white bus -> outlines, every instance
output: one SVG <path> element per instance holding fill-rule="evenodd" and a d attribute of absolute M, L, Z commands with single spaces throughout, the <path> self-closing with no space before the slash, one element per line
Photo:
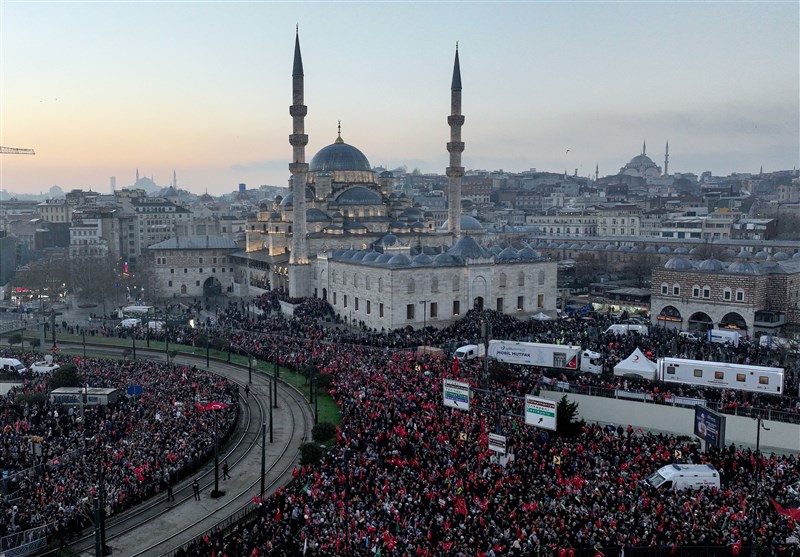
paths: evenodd
<path fill-rule="evenodd" d="M 670 383 L 676 383 L 781 395 L 783 395 L 784 379 L 784 368 L 779 368 L 706 361 L 691 360 L 665 357 L 658 360 L 657 376 L 659 380 Z"/>

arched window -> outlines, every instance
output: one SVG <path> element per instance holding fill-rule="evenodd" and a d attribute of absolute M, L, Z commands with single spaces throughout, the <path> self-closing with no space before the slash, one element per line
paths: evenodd
<path fill-rule="evenodd" d="M 456 292 L 460 290 L 460 285 L 459 276 L 455 273 L 452 277 L 452 288 L 453 292 Z"/>
<path fill-rule="evenodd" d="M 407 283 L 407 293 L 414 293 L 415 291 L 415 282 L 413 278 L 409 276 Z"/>
<path fill-rule="evenodd" d="M 518 275 L 518 286 L 524 286 L 525 284 L 525 275 L 523 271 L 520 271 Z"/>
<path fill-rule="evenodd" d="M 699 285 L 693 285 L 692 290 L 692 297 L 695 298 L 699 298 L 701 294 L 700 295 L 701 290 Z"/>
<path fill-rule="evenodd" d="M 353 286 L 357 288 L 358 286 L 358 274 L 354 274 L 353 279 Z"/>
<path fill-rule="evenodd" d="M 506 286 L 507 278 L 506 274 L 502 271 L 499 276 L 499 281 L 498 286 L 502 288 Z"/>
<path fill-rule="evenodd" d="M 711 293 L 711 287 L 708 285 L 704 285 L 702 291 L 702 297 L 705 299 L 710 299 Z"/>
<path fill-rule="evenodd" d="M 736 289 L 736 301 L 739 302 L 744 302 L 745 300 L 745 294 L 744 290 L 740 289 Z"/>
<path fill-rule="evenodd" d="M 675 296 L 679 296 L 680 294 L 680 285 L 676 283 L 674 283 L 672 289 L 672 295 Z"/>
<path fill-rule="evenodd" d="M 726 287 L 723 291 L 723 300 L 726 301 L 731 301 L 732 299 L 732 293 L 731 289 Z"/>
<path fill-rule="evenodd" d="M 369 275 L 366 275 L 365 278 L 365 288 L 366 290 L 370 290 L 371 285 L 370 283 L 370 279 Z"/>
<path fill-rule="evenodd" d="M 662 283 L 661 286 L 661 294 L 663 295 L 667 295 L 668 293 L 668 284 L 666 283 Z"/>
<path fill-rule="evenodd" d="M 538 285 L 544 285 L 545 281 L 545 274 L 544 270 L 540 270 L 538 274 Z"/>
<path fill-rule="evenodd" d="M 383 281 L 382 277 L 379 277 L 378 280 L 378 292 L 382 292 L 383 290 Z"/>
<path fill-rule="evenodd" d="M 431 282 L 431 292 L 434 293 L 438 292 L 439 288 L 438 279 L 437 277 L 432 277 Z"/>

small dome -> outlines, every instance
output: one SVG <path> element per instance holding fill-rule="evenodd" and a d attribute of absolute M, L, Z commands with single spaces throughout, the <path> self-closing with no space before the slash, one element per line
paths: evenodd
<path fill-rule="evenodd" d="M 679 257 L 673 257 L 666 262 L 664 266 L 665 269 L 674 270 L 693 270 L 694 268 L 691 262 L 686 259 Z"/>
<path fill-rule="evenodd" d="M 425 224 L 418 220 L 411 225 L 411 230 L 414 231 L 419 231 L 426 230 L 427 228 Z"/>
<path fill-rule="evenodd" d="M 453 255 L 463 258 L 487 258 L 492 257 L 490 253 L 479 245 L 473 238 L 466 236 L 459 239 L 453 247 L 447 252 Z"/>
<path fill-rule="evenodd" d="M 517 257 L 521 260 L 526 261 L 530 261 L 538 259 L 541 257 L 540 254 L 529 247 L 525 247 L 517 253 Z"/>
<path fill-rule="evenodd" d="M 398 237 L 391 233 L 388 233 L 381 238 L 377 243 L 379 245 L 385 247 L 396 245 L 398 242 Z"/>
<path fill-rule="evenodd" d="M 702 271 L 706 271 L 717 272 L 725 269 L 725 265 L 720 261 L 716 259 L 707 259 L 702 261 L 697 265 L 697 269 Z"/>
<path fill-rule="evenodd" d="M 752 255 L 751 253 L 745 250 L 741 250 L 736 256 L 736 257 L 744 259 L 748 259 L 753 256 Z"/>
<path fill-rule="evenodd" d="M 586 243 L 581 246 L 581 249 L 585 250 L 589 250 L 593 249 L 593 246 L 590 244 Z"/>
<path fill-rule="evenodd" d="M 696 255 L 700 252 L 699 248 L 695 247 L 689 251 L 690 256 L 691 255 Z"/>
<path fill-rule="evenodd" d="M 342 234 L 343 232 L 342 228 L 338 225 L 332 224 L 323 228 L 323 232 L 329 234 Z"/>
<path fill-rule="evenodd" d="M 618 251 L 623 252 L 628 252 L 632 251 L 632 247 L 628 246 L 620 246 L 618 249 Z"/>
<path fill-rule="evenodd" d="M 353 255 L 351 259 L 354 261 L 362 261 L 364 258 L 369 252 L 363 251 L 358 251 Z"/>
<path fill-rule="evenodd" d="M 769 253 L 766 251 L 762 250 L 762 251 L 757 252 L 753 257 L 760 260 L 765 260 L 769 258 Z"/>
<path fill-rule="evenodd" d="M 339 195 L 336 199 L 336 203 L 339 205 L 382 205 L 382 199 L 379 194 L 364 187 L 359 186 L 348 189 Z"/>
<path fill-rule="evenodd" d="M 414 266 L 429 266 L 433 264 L 433 258 L 426 254 L 419 254 L 413 259 L 412 264 Z"/>
<path fill-rule="evenodd" d="M 311 208 L 306 210 L 306 220 L 308 223 L 319 222 L 328 222 L 331 220 L 329 216 L 322 211 L 316 208 Z"/>
<path fill-rule="evenodd" d="M 341 257 L 347 250 L 344 248 L 341 248 L 334 250 L 332 254 L 332 257 L 337 258 Z"/>
<path fill-rule="evenodd" d="M 645 253 L 657 253 L 657 249 L 656 247 L 652 245 L 648 245 L 644 250 Z"/>
<path fill-rule="evenodd" d="M 280 203 L 280 207 L 288 208 L 293 206 L 293 196 L 294 192 L 292 190 Z M 306 201 L 313 201 L 313 192 L 310 188 L 306 187 L 305 191 L 305 195 Z"/>
<path fill-rule="evenodd" d="M 789 259 L 789 255 L 786 252 L 780 251 L 773 253 L 773 259 L 777 261 L 784 261 L 788 259 Z"/>
<path fill-rule="evenodd" d="M 617 249 L 618 248 L 614 245 L 610 244 L 605 247 L 605 251 L 616 251 Z"/>
<path fill-rule="evenodd" d="M 515 261 L 519 260 L 517 253 L 512 247 L 508 247 L 495 257 L 495 262 L 498 263 Z"/>
<path fill-rule="evenodd" d="M 462 262 L 460 258 L 449 253 L 441 253 L 433 258 L 433 264 L 437 266 L 445 266 L 460 265 Z"/>
<path fill-rule="evenodd" d="M 681 255 L 685 254 L 689 254 L 689 249 L 685 247 L 678 247 L 677 249 L 676 247 L 673 253 L 676 254 L 681 254 Z"/>
<path fill-rule="evenodd" d="M 376 263 L 385 263 L 392 259 L 392 254 L 387 253 L 383 253 L 376 259 L 375 260 Z"/>
<path fill-rule="evenodd" d="M 756 268 L 750 263 L 746 261 L 739 260 L 733 262 L 728 266 L 727 271 L 731 273 L 750 275 L 757 274 Z"/>
<path fill-rule="evenodd" d="M 343 259 L 351 259 L 356 253 L 356 251 L 351 248 L 346 250 L 342 253 L 340 257 Z"/>
<path fill-rule="evenodd" d="M 340 135 L 334 143 L 323 148 L 315 154 L 309 165 L 309 172 L 338 171 L 371 171 L 370 165 L 364 154 L 357 148 L 343 142 Z"/>
<path fill-rule="evenodd" d="M 410 230 L 408 223 L 396 220 L 392 220 L 389 225 L 390 230 L 392 230 L 400 232 L 404 232 Z"/>
<path fill-rule="evenodd" d="M 800 259 L 800 250 L 792 255 L 792 259 Z"/>
<path fill-rule="evenodd" d="M 421 220 L 424 216 L 424 212 L 420 209 L 416 207 L 410 207 L 405 209 L 400 213 L 399 218 L 403 218 L 409 221 L 414 220 Z"/>
<path fill-rule="evenodd" d="M 461 231 L 483 231 L 484 229 L 478 220 L 471 216 L 461 214 Z M 440 226 L 440 230 L 447 230 L 449 222 L 446 219 L 445 222 Z"/>
<path fill-rule="evenodd" d="M 488 249 L 489 252 L 495 255 L 499 255 L 503 250 L 503 248 L 498 245 L 494 245 Z"/>
<path fill-rule="evenodd" d="M 577 243 L 574 243 L 569 246 L 569 249 L 575 250 L 579 250 L 582 249 L 581 245 Z"/>
<path fill-rule="evenodd" d="M 404 254 L 397 254 L 389 258 L 388 265 L 393 266 L 407 266 L 411 265 L 411 259 Z"/>
<path fill-rule="evenodd" d="M 343 227 L 345 231 L 355 232 L 359 232 L 366 231 L 367 229 L 366 225 L 357 221 L 353 221 L 346 224 Z"/>
<path fill-rule="evenodd" d="M 666 246 L 662 246 L 662 247 L 658 249 L 657 253 L 662 254 L 669 254 L 671 253 L 671 249 L 670 248 Z"/>
<path fill-rule="evenodd" d="M 594 245 L 593 245 L 592 249 L 597 250 L 604 250 L 604 246 L 601 244 L 596 244 Z"/>
<path fill-rule="evenodd" d="M 723 251 L 724 255 L 728 257 L 733 257 L 737 256 L 737 252 L 733 249 L 732 248 L 728 248 Z"/>
<path fill-rule="evenodd" d="M 375 251 L 371 251 L 366 253 L 362 260 L 364 262 L 371 262 L 376 260 L 381 254 L 381 253 Z"/>

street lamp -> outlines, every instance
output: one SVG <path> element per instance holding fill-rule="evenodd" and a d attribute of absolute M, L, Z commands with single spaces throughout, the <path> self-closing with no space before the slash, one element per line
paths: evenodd
<path fill-rule="evenodd" d="M 427 306 L 428 302 L 430 302 L 430 300 L 423 300 L 418 303 L 424 304 L 423 313 L 423 331 L 425 330 L 426 326 Z"/>
<path fill-rule="evenodd" d="M 758 553 L 758 543 L 756 533 L 758 522 L 758 517 L 757 508 L 759 496 L 760 478 L 759 464 L 761 459 L 760 448 L 760 432 L 762 428 L 766 431 L 771 430 L 763 425 L 760 413 L 756 418 L 757 422 L 756 449 L 756 457 L 754 469 L 755 484 L 752 508 L 752 544 L 751 556 L 757 557 Z"/>
<path fill-rule="evenodd" d="M 210 494 L 212 498 L 218 498 L 224 495 L 226 493 L 219 490 L 219 448 L 218 431 L 217 412 L 224 409 L 228 406 L 221 402 L 216 401 L 207 404 L 201 408 L 205 411 L 210 411 L 214 412 L 214 442 L 215 464 L 215 485 L 214 489 Z"/>

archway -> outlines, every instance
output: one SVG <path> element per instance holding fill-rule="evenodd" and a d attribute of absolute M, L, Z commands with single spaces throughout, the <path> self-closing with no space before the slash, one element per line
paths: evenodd
<path fill-rule="evenodd" d="M 180 288 L 180 292 L 182 296 L 183 295 L 187 294 L 187 286 L 184 284 L 182 284 Z"/>
<path fill-rule="evenodd" d="M 325 302 L 327 302 L 327 288 L 323 288 L 322 291 L 322 300 Z"/>
<path fill-rule="evenodd" d="M 713 329 L 713 321 L 709 315 L 704 312 L 696 312 L 689 317 L 687 329 L 691 331 L 705 332 L 709 329 Z"/>
<path fill-rule="evenodd" d="M 719 327 L 723 329 L 737 329 L 741 331 L 746 332 L 748 328 L 747 324 L 745 320 L 739 313 L 735 312 L 729 312 L 722 318 L 720 322 Z"/>
<path fill-rule="evenodd" d="M 208 277 L 203 284 L 203 296 L 206 297 L 214 296 L 218 296 L 222 294 L 222 286 L 219 280 L 214 277 Z"/>
<path fill-rule="evenodd" d="M 682 328 L 683 318 L 679 310 L 670 304 L 662 308 L 657 318 L 658 323 L 668 329 L 676 329 L 678 330 Z"/>
<path fill-rule="evenodd" d="M 482 311 L 484 307 L 484 298 L 481 296 L 479 296 L 474 299 L 473 304 L 473 308 L 478 311 Z"/>

